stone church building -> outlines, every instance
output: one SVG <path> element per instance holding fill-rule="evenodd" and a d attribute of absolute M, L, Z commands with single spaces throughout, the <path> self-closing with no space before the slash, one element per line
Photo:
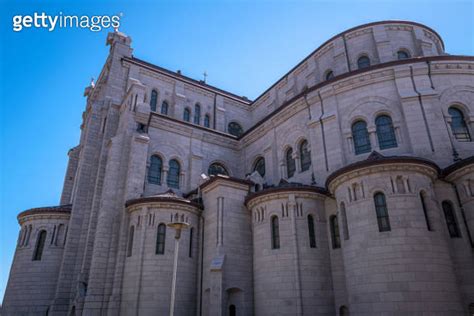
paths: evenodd
<path fill-rule="evenodd" d="M 142 60 L 132 55 L 131 38 L 118 31 L 107 35 L 110 52 L 97 81 L 85 89 L 86 102 L 79 144 L 68 152 L 69 160 L 59 206 L 41 207 L 23 211 L 17 216 L 21 229 L 3 304 L 3 315 L 169 315 L 172 300 L 174 315 L 471 315 L 474 311 L 474 57 L 446 54 L 443 41 L 434 29 L 409 21 L 382 21 L 354 27 L 329 39 L 253 101 Z M 187 223 L 178 240 L 170 223 L 177 221 Z M 174 270 L 175 248 L 179 250 Z"/>

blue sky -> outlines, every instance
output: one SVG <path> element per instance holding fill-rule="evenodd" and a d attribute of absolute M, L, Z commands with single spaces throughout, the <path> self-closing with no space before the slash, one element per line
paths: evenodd
<path fill-rule="evenodd" d="M 108 53 L 105 41 L 108 30 L 97 32 L 79 29 L 64 29 L 53 31 L 27 29 L 17 33 L 12 31 L 12 16 L 45 12 L 53 16 L 62 12 L 69 15 L 112 15 L 123 13 L 120 30 L 131 36 L 135 56 L 172 70 L 182 69 L 183 74 L 200 80 L 204 71 L 208 73 L 208 83 L 237 94 L 255 98 L 308 54 L 330 37 L 348 28 L 373 21 L 395 19 L 416 21 L 432 27 L 443 37 L 447 53 L 474 56 L 474 1 L 468 1 L 306 1 L 177 1 L 163 2 L 153 1 L 128 3 L 117 1 L 20 1 L 0 1 L 0 292 L 0 300 L 4 293 L 19 231 L 16 214 L 30 207 L 58 205 L 67 161 L 67 150 L 79 143 L 81 114 L 85 106 L 83 91 L 93 77 L 97 77 Z"/>

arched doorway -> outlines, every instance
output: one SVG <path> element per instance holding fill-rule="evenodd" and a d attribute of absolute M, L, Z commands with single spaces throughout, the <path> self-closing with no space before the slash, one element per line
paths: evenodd
<path fill-rule="evenodd" d="M 229 306 L 229 316 L 236 316 L 236 306 L 232 304 L 232 305 Z"/>

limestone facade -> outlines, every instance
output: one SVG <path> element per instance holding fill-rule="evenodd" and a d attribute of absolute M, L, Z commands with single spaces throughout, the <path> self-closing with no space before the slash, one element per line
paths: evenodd
<path fill-rule="evenodd" d="M 427 26 L 407 21 L 383 21 L 354 27 L 328 40 L 253 101 L 133 57 L 130 37 L 120 32 L 109 33 L 106 43 L 111 49 L 97 82 L 85 89 L 86 103 L 79 145 L 70 150 L 60 206 L 27 210 L 19 214 L 20 234 L 3 304 L 4 315 L 162 315 L 169 314 L 175 252 L 175 231 L 168 224 L 177 220 L 189 223 L 179 238 L 175 315 L 391 315 L 420 314 L 468 315 L 474 311 L 474 57 L 447 55 L 441 37 Z"/>

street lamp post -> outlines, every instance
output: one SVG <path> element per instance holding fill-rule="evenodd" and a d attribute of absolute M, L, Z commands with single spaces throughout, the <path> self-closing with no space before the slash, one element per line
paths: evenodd
<path fill-rule="evenodd" d="M 181 222 L 178 216 L 174 216 L 174 221 L 168 224 L 167 226 L 175 229 L 175 247 L 174 258 L 173 273 L 171 293 L 170 311 L 169 315 L 172 316 L 174 315 L 175 296 L 176 290 L 177 268 L 178 260 L 179 242 L 181 235 L 182 229 L 186 229 L 190 223 L 184 222 L 184 218 L 181 218 Z"/>

